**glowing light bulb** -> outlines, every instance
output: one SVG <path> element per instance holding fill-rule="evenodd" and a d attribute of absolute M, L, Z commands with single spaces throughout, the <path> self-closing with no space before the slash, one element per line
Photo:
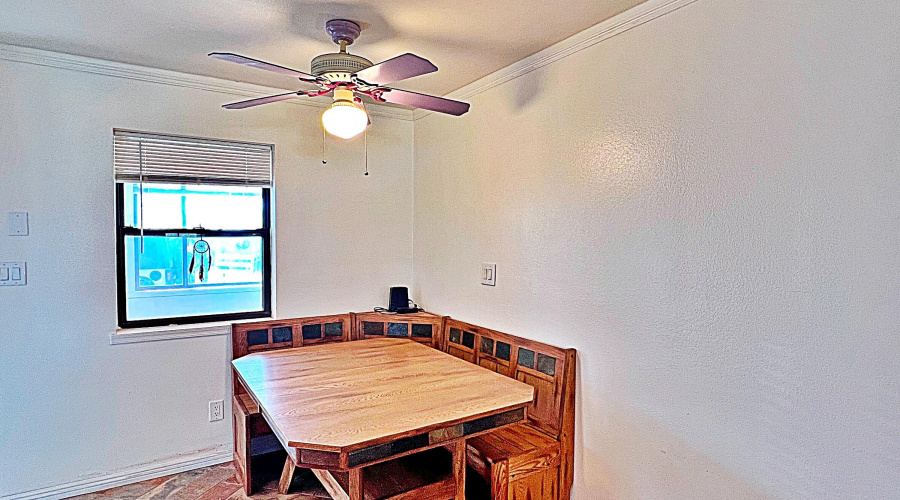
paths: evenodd
<path fill-rule="evenodd" d="M 327 132 L 343 139 L 350 139 L 360 134 L 366 129 L 368 122 L 368 117 L 365 111 L 353 101 L 353 95 L 352 91 L 341 89 L 336 89 L 334 102 L 326 109 L 322 115 L 322 122 L 324 127 Z"/>

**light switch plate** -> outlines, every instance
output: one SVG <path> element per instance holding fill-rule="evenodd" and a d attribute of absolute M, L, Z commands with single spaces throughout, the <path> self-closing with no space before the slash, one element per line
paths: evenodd
<path fill-rule="evenodd" d="M 27 236 L 29 232 L 28 225 L 28 212 L 9 212 L 7 220 L 8 232 L 8 236 Z"/>
<path fill-rule="evenodd" d="M 27 282 L 26 277 L 26 262 L 0 262 L 0 286 L 25 286 Z"/>
<path fill-rule="evenodd" d="M 491 286 L 496 286 L 496 264 L 492 263 L 483 263 L 481 273 L 481 284 Z"/>

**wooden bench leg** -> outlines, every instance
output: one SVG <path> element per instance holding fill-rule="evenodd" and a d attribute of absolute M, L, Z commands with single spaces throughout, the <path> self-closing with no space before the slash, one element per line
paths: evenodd
<path fill-rule="evenodd" d="M 464 438 L 458 438 L 451 446 L 453 462 L 453 470 L 456 486 L 456 491 L 455 500 L 465 500 L 466 466 L 466 442 Z"/>
<path fill-rule="evenodd" d="M 286 459 L 282 474 L 280 480 L 279 479 L 278 492 L 281 494 L 287 494 L 291 484 L 293 477 L 295 469 L 295 465 L 290 456 L 289 455 Z"/>
<path fill-rule="evenodd" d="M 233 439 L 234 443 L 233 458 L 234 465 L 237 473 L 243 483 L 245 494 L 249 497 L 252 493 L 252 482 L 250 464 L 251 456 L 250 451 L 249 416 L 247 411 L 237 398 L 233 398 Z"/>
<path fill-rule="evenodd" d="M 507 460 L 503 460 L 492 464 L 490 468 L 491 478 L 490 484 L 491 490 L 491 500 L 508 500 L 509 492 L 509 465 Z"/>

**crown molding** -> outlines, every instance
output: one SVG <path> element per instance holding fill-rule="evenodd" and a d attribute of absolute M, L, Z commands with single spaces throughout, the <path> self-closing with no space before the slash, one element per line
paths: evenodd
<path fill-rule="evenodd" d="M 466 100 L 557 61 L 597 44 L 603 41 L 672 12 L 698 0 L 647 0 L 647 1 L 608 19 L 534 54 L 479 79 L 446 95 L 446 97 L 458 100 Z M 418 109 L 413 112 L 414 121 L 434 113 Z"/>
<path fill-rule="evenodd" d="M 41 66 L 158 84 L 250 98 L 280 93 L 289 90 L 226 80 L 218 78 L 190 74 L 130 64 L 17 46 L 0 43 L 0 60 Z M 372 115 L 408 121 L 413 119 L 412 111 L 404 109 L 385 106 L 368 104 L 367 109 Z M 324 108 L 331 103 L 324 99 L 296 99 L 282 102 L 297 105 Z"/>

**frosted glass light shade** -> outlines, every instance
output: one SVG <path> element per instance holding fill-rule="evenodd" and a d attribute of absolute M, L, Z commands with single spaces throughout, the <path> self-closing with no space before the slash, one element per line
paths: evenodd
<path fill-rule="evenodd" d="M 349 139 L 358 135 L 366 129 L 368 122 L 368 117 L 366 112 L 352 102 L 344 100 L 336 100 L 322 115 L 322 122 L 324 127 L 327 132 L 343 139 Z"/>

